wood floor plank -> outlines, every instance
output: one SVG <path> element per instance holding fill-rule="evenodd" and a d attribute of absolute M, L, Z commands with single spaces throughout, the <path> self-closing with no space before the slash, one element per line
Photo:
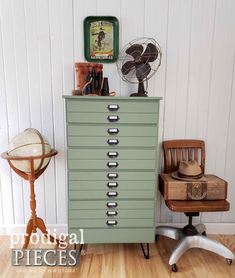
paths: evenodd
<path fill-rule="evenodd" d="M 156 243 L 150 245 L 150 259 L 146 260 L 143 255 L 141 248 L 139 244 L 91 244 L 85 246 L 83 255 L 81 257 L 81 263 L 79 267 L 12 267 L 11 262 L 10 237 L 4 236 L 0 236 L 0 278 L 11 277 L 17 278 L 26 277 L 65 278 L 69 277 L 90 278 L 150 278 L 154 277 L 159 278 L 216 278 L 235 278 L 235 263 L 228 265 L 223 257 L 217 255 L 211 252 L 195 248 L 188 250 L 180 259 L 177 264 L 179 271 L 176 273 L 172 272 L 168 264 L 168 260 L 175 245 L 176 241 L 161 236 Z M 235 255 L 235 235 L 217 235 L 209 237 L 218 241 L 227 246 Z M 57 245 L 40 244 L 31 246 L 29 248 L 57 248 Z M 74 246 L 69 246 L 70 250 Z"/>

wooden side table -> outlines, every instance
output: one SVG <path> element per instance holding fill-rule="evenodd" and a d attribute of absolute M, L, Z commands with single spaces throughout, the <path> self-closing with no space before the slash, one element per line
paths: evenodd
<path fill-rule="evenodd" d="M 27 224 L 26 233 L 23 247 L 25 250 L 28 246 L 31 234 L 36 232 L 37 228 L 39 228 L 42 232 L 51 242 L 55 242 L 58 243 L 58 240 L 53 238 L 52 236 L 48 234 L 45 224 L 42 218 L 37 217 L 36 212 L 36 197 L 34 189 L 34 184 L 35 180 L 39 178 L 45 170 L 49 164 L 50 160 L 48 162 L 45 166 L 37 171 L 35 171 L 34 166 L 34 160 L 39 159 L 45 160 L 44 159 L 53 157 L 54 156 L 58 153 L 55 149 L 52 149 L 49 154 L 45 154 L 38 156 L 32 156 L 24 157 L 14 156 L 10 156 L 7 151 L 1 154 L 2 158 L 6 159 L 8 162 L 11 168 L 20 176 L 24 179 L 29 181 L 30 185 L 30 199 L 31 217 Z M 15 160 L 28 160 L 30 164 L 30 168 L 31 170 L 29 173 L 23 172 L 16 168 L 11 162 Z"/>

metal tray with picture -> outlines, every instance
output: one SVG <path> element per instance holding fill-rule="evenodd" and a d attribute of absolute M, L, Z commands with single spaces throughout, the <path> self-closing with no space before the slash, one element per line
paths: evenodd
<path fill-rule="evenodd" d="M 85 57 L 87 61 L 96 62 L 110 63 L 116 61 L 118 57 L 119 45 L 119 23 L 117 18 L 112 16 L 89 16 L 84 19 L 84 47 Z"/>

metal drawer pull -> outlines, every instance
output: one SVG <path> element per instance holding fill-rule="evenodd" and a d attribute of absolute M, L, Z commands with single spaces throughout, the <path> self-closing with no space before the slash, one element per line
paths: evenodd
<path fill-rule="evenodd" d="M 118 177 L 118 173 L 108 173 L 107 176 L 107 178 L 113 179 Z"/>
<path fill-rule="evenodd" d="M 108 226 L 113 226 L 118 224 L 117 220 L 107 220 L 106 223 Z"/>
<path fill-rule="evenodd" d="M 110 191 L 112 192 L 107 192 L 107 196 L 110 197 L 117 197 L 118 196 L 118 192 L 114 191 Z"/>
<path fill-rule="evenodd" d="M 116 182 L 108 182 L 107 185 L 107 187 L 111 188 L 115 188 L 118 187 L 118 183 Z"/>
<path fill-rule="evenodd" d="M 106 206 L 109 208 L 117 207 L 118 206 L 117 202 L 107 202 Z"/>
<path fill-rule="evenodd" d="M 107 165 L 109 168 L 114 168 L 118 167 L 118 162 L 108 162 Z"/>
<path fill-rule="evenodd" d="M 108 216 L 117 216 L 118 212 L 117 214 L 117 211 L 107 211 L 106 214 Z"/>
<path fill-rule="evenodd" d="M 111 158 L 116 157 L 118 157 L 119 153 L 118 155 L 118 152 L 114 151 L 113 152 L 109 152 L 108 151 L 107 156 Z"/>
<path fill-rule="evenodd" d="M 110 135 L 117 134 L 119 133 L 119 129 L 117 128 L 110 128 L 107 130 Z"/>
<path fill-rule="evenodd" d="M 109 111 L 115 111 L 119 110 L 119 105 L 115 104 L 109 104 L 107 107 Z"/>
<path fill-rule="evenodd" d="M 107 143 L 110 145 L 117 145 L 119 142 L 119 140 L 117 139 L 108 139 Z"/>
<path fill-rule="evenodd" d="M 119 116 L 115 115 L 110 115 L 106 118 L 111 122 L 115 122 L 119 120 Z"/>

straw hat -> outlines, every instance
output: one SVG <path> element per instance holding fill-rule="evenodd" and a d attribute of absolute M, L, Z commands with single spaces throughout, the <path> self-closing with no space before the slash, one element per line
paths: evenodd
<path fill-rule="evenodd" d="M 174 178 L 179 180 L 190 181 L 202 181 L 206 180 L 204 176 L 203 175 L 201 168 L 197 162 L 198 161 L 192 160 L 194 161 L 182 161 L 180 162 L 178 171 L 173 172 L 171 175 Z"/>

